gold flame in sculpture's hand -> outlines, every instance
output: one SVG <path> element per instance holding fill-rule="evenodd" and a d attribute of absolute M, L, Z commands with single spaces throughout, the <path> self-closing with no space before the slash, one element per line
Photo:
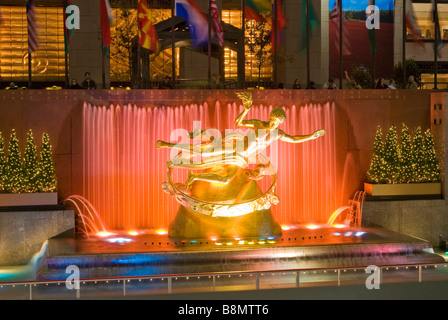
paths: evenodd
<path fill-rule="evenodd" d="M 253 103 L 252 94 L 251 92 L 247 91 L 243 92 L 239 92 L 235 94 L 242 100 L 244 108 L 246 109 L 250 109 Z"/>

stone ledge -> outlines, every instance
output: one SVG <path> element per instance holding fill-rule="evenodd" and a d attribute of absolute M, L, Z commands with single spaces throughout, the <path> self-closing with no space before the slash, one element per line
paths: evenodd
<path fill-rule="evenodd" d="M 34 254 L 39 251 L 44 241 L 61 233 L 74 228 L 75 219 L 73 210 L 60 210 L 56 211 L 26 211 L 2 212 L 0 216 L 0 265 L 20 265 L 27 264 Z"/>
<path fill-rule="evenodd" d="M 399 232 L 430 241 L 434 247 L 439 247 L 439 240 L 441 235 L 444 238 L 448 236 L 448 219 L 445 218 L 448 211 L 448 205 L 444 199 L 437 199 L 436 200 L 382 201 L 363 202 L 362 225 L 365 227 L 380 227 Z"/>

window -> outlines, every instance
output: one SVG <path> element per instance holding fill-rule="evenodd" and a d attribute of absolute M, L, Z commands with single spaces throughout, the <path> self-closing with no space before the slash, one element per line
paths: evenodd
<path fill-rule="evenodd" d="M 32 81 L 64 81 L 65 73 L 64 25 L 62 7 L 36 7 L 36 19 L 38 26 L 38 38 L 40 45 L 38 49 L 32 55 Z M 0 9 L 4 20 L 0 27 L 0 76 L 3 81 L 28 81 L 28 41 L 26 7 L 16 6 L 2 6 Z"/>
<path fill-rule="evenodd" d="M 247 81 L 258 81 L 259 78 L 262 81 L 270 81 L 272 78 L 272 73 L 273 69 L 271 59 L 271 45 L 269 41 L 265 47 L 260 52 L 260 46 L 261 38 L 259 37 L 261 29 L 258 24 L 252 21 L 246 20 L 246 30 L 245 28 L 246 43 L 245 47 L 246 57 L 245 73 Z M 237 79 L 237 52 L 236 52 L 225 47 L 224 55 L 225 77 L 227 79 Z M 222 12 L 222 21 L 241 29 L 241 10 L 224 10 Z M 265 29 L 263 31 L 268 37 L 270 39 L 269 35 L 271 30 L 270 19 L 268 19 L 269 22 L 264 25 Z"/>
<path fill-rule="evenodd" d="M 137 22 L 137 9 L 132 9 L 118 8 L 113 10 L 116 18 L 113 22 L 111 28 L 111 34 L 112 40 L 110 54 L 110 74 L 112 82 L 127 82 L 131 81 L 132 67 L 132 60 L 133 50 L 132 42 L 137 36 L 138 27 Z M 161 51 L 158 55 L 150 54 L 150 70 L 151 80 L 159 80 L 172 75 L 172 48 Z M 171 17 L 171 9 L 151 9 L 155 24 Z M 178 77 L 179 71 L 179 51 L 176 47 L 176 74 Z"/>
<path fill-rule="evenodd" d="M 413 3 L 414 17 L 415 15 L 416 22 L 419 28 L 418 32 L 420 38 L 430 40 L 435 38 L 434 25 L 432 18 L 432 3 Z M 440 26 L 441 38 L 448 41 L 448 4 L 439 3 L 437 7 L 438 7 L 439 24 Z M 411 40 L 412 36 L 409 29 L 407 31 L 407 38 Z"/>

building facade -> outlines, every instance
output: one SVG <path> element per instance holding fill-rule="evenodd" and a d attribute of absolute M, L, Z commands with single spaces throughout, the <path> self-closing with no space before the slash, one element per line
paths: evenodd
<path fill-rule="evenodd" d="M 344 44 L 350 49 L 343 56 L 341 69 L 337 39 L 339 31 L 330 14 L 334 7 L 335 0 L 325 1 L 310 0 L 309 4 L 313 8 L 318 21 L 317 27 L 310 32 L 310 43 L 308 55 L 304 47 L 305 36 L 303 20 L 306 0 L 280 0 L 286 24 L 279 34 L 278 43 L 274 56 L 271 43 L 267 43 L 261 53 L 257 36 L 262 32 L 269 34 L 273 27 L 269 16 L 264 27 L 245 20 L 245 41 L 242 37 L 242 0 L 216 1 L 224 27 L 226 41 L 223 48 L 218 47 L 213 39 L 211 58 L 206 48 L 195 48 L 191 45 L 187 26 L 176 23 L 175 36 L 170 37 L 172 1 L 168 0 L 148 1 L 153 19 L 159 30 L 164 44 L 159 54 L 148 54 L 148 63 L 142 71 L 150 82 L 157 82 L 167 75 L 194 87 L 191 81 L 207 81 L 211 75 L 219 75 L 231 87 L 276 86 L 281 83 L 290 89 L 297 78 L 304 88 L 308 80 L 314 81 L 319 89 L 329 78 L 339 78 L 346 71 L 351 72 L 353 68 L 364 67 L 377 79 L 381 77 L 389 79 L 394 66 L 403 60 L 403 0 L 389 1 L 375 1 L 381 12 L 381 27 L 376 32 L 376 52 L 374 58 L 365 21 L 365 8 L 370 4 L 368 0 L 358 1 L 353 5 L 343 2 L 344 19 Z M 100 88 L 119 86 L 138 87 L 134 80 L 136 73 L 137 0 L 110 0 L 116 18 L 111 25 L 112 44 L 109 55 L 104 55 L 102 45 L 99 1 L 73 0 L 73 4 L 79 7 L 80 17 L 80 29 L 76 30 L 68 48 L 64 45 L 64 16 L 60 0 L 36 0 L 36 17 L 39 27 L 40 48 L 31 55 L 33 89 L 55 85 L 64 86 L 67 79 L 83 80 L 85 72 L 89 72 Z M 7 0 L 2 3 L 1 11 L 3 19 L 0 29 L 0 74 L 3 88 L 13 82 L 25 87 L 28 83 L 27 26 L 25 0 Z M 431 19 L 431 2 L 423 0 L 414 0 L 413 7 L 416 21 L 419 27 L 419 41 L 415 41 L 408 32 L 405 44 L 405 56 L 415 60 L 422 72 L 423 88 L 430 88 L 434 80 L 434 25 Z M 448 46 L 443 46 L 438 57 L 437 79 L 441 88 L 445 88 L 448 81 Z M 442 42 L 448 41 L 448 1 L 439 1 L 438 5 Z M 205 13 L 208 9 L 208 0 L 196 0 Z M 244 52 L 240 48 L 244 41 Z"/>

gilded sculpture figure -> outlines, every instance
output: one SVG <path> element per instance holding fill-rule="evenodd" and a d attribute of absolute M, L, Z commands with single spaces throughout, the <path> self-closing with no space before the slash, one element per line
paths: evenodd
<path fill-rule="evenodd" d="M 248 133 L 234 132 L 227 134 L 222 138 L 209 137 L 207 130 L 196 130 L 189 133 L 190 144 L 178 144 L 157 140 L 156 148 L 171 148 L 180 152 L 167 162 L 168 174 L 168 181 L 163 184 L 164 191 L 175 197 L 182 206 L 181 210 L 194 214 L 200 214 L 213 218 L 230 218 L 268 211 L 272 204 L 278 204 L 278 198 L 275 194 L 276 180 L 276 171 L 269 159 L 262 154 L 272 143 L 278 140 L 290 143 L 300 143 L 319 138 L 325 134 L 325 130 L 321 129 L 307 135 L 289 135 L 277 127 L 286 120 L 285 111 L 281 108 L 272 109 L 268 122 L 257 119 L 245 119 L 252 106 L 252 92 L 241 92 L 236 95 L 242 100 L 244 109 L 235 120 L 235 127 L 249 129 Z M 185 184 L 172 182 L 171 176 L 173 168 L 180 168 L 189 169 L 188 178 Z M 267 176 L 271 178 L 271 187 L 263 194 L 256 181 L 260 180 Z M 252 229 L 250 234 L 258 232 Z"/>

